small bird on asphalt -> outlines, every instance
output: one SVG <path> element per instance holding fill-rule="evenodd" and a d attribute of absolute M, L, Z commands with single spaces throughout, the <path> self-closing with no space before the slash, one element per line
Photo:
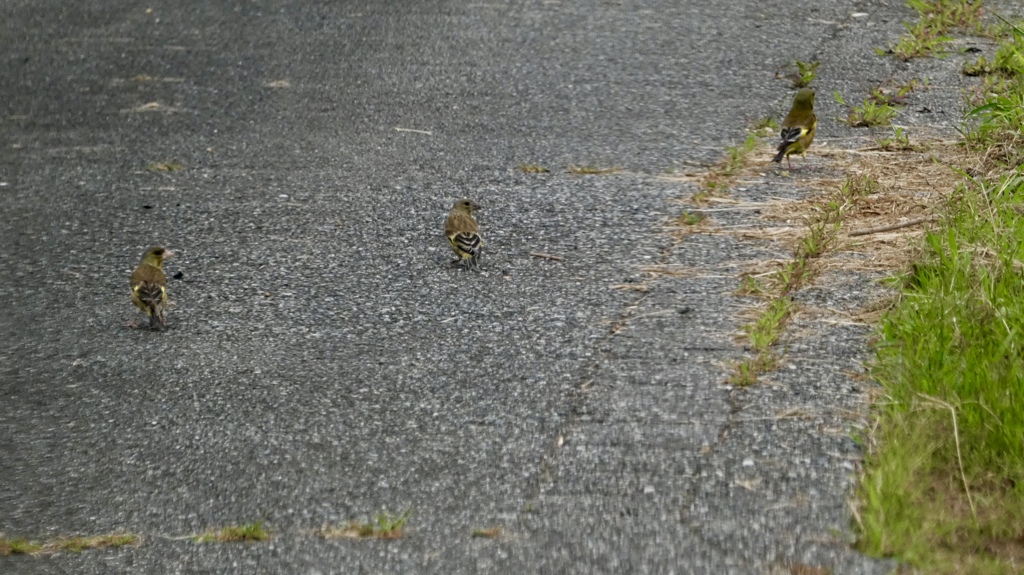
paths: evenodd
<path fill-rule="evenodd" d="M 474 211 L 480 209 L 479 205 L 467 198 L 456 200 L 448 215 L 445 224 L 444 233 L 459 259 L 453 262 L 467 269 L 476 269 L 479 263 L 479 259 L 483 243 L 476 220 L 473 215 Z"/>
<path fill-rule="evenodd" d="M 166 279 L 163 269 L 163 261 L 174 254 L 160 245 L 148 249 L 143 255 L 138 265 L 131 276 L 131 294 L 132 302 L 141 310 L 148 314 L 151 329 L 163 329 L 166 325 L 164 311 L 168 301 L 166 286 Z M 135 327 L 134 321 L 128 326 Z"/>
<path fill-rule="evenodd" d="M 795 153 L 803 154 L 813 141 L 816 132 L 817 120 L 813 110 L 815 92 L 809 88 L 803 88 L 796 94 L 792 107 L 782 122 L 781 136 L 782 140 L 777 149 L 777 155 L 773 158 L 773 162 L 780 162 L 785 157 L 788 165 L 792 169 L 789 156 Z"/>

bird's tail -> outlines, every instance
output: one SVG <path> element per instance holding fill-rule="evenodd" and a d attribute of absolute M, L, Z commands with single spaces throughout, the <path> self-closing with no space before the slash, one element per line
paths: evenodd
<path fill-rule="evenodd" d="M 472 269 L 477 267 L 483 243 L 480 235 L 474 232 L 460 232 L 452 237 L 451 241 L 463 258 L 463 264 L 468 268 Z"/>
<path fill-rule="evenodd" d="M 156 283 L 145 282 L 136 289 L 137 297 L 146 305 L 149 316 L 151 328 L 164 327 L 165 323 L 164 315 L 165 293 L 164 287 Z"/>
<path fill-rule="evenodd" d="M 786 147 L 785 143 L 779 147 L 779 151 L 772 161 L 778 163 L 782 161 L 786 154 Z"/>

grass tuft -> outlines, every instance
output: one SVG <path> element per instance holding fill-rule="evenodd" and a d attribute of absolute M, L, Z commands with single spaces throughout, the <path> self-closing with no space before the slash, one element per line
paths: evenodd
<path fill-rule="evenodd" d="M 577 175 L 604 175 L 616 173 L 622 171 L 622 168 L 618 167 L 601 168 L 592 166 L 581 166 L 571 165 L 566 169 L 569 173 Z"/>
<path fill-rule="evenodd" d="M 7 539 L 0 536 L 0 555 L 25 554 L 38 554 L 68 552 L 80 552 L 90 549 L 141 545 L 142 539 L 139 535 L 125 533 L 103 535 L 67 537 L 58 538 L 43 542 L 36 542 L 23 539 Z"/>
<path fill-rule="evenodd" d="M 16 554 L 32 554 L 42 550 L 44 545 L 24 539 L 8 539 L 0 536 L 0 556 Z"/>
<path fill-rule="evenodd" d="M 264 541 L 270 539 L 271 533 L 267 530 L 263 528 L 263 521 L 256 522 L 237 526 L 224 527 L 220 529 L 207 531 L 203 533 L 193 537 L 194 541 L 200 543 L 211 543 Z"/>
<path fill-rule="evenodd" d="M 706 219 L 702 214 L 684 211 L 675 219 L 676 223 L 686 226 L 692 226 L 700 223 Z"/>
<path fill-rule="evenodd" d="M 859 514 L 862 550 L 875 555 L 895 555 L 930 573 L 979 572 L 1005 573 L 1011 558 L 1024 549 L 1024 403 L 1017 399 L 1024 396 L 1024 265 L 1024 220 L 1020 216 L 1024 180 L 1017 176 L 973 186 L 960 186 L 941 230 L 926 235 L 924 259 L 915 264 L 904 284 L 903 300 L 885 317 L 877 350 L 876 378 L 884 385 L 889 398 L 879 415 L 881 424 L 861 487 L 863 507 Z"/>
<path fill-rule="evenodd" d="M 396 539 L 404 536 L 404 528 L 413 511 L 409 508 L 400 515 L 390 515 L 386 510 L 374 515 L 373 520 L 365 522 L 354 522 L 341 526 L 324 526 L 316 532 L 319 536 L 326 539 L 349 538 L 363 538 Z"/>
<path fill-rule="evenodd" d="M 919 21 L 912 23 L 904 23 L 907 33 L 900 37 L 896 44 L 890 46 L 888 50 L 875 49 L 879 55 L 891 54 L 902 61 L 908 61 L 915 58 L 934 56 L 941 57 L 945 55 L 944 46 L 953 39 L 947 34 L 957 29 L 974 31 L 978 33 L 982 32 L 981 18 L 983 14 L 982 2 L 961 0 L 908 0 L 907 4 L 919 13 Z"/>
<path fill-rule="evenodd" d="M 797 89 L 807 87 L 816 77 L 816 71 L 820 65 L 820 62 L 806 62 L 797 60 L 791 65 L 785 67 L 777 73 L 776 77 L 783 77 L 791 81 L 793 87 Z"/>
<path fill-rule="evenodd" d="M 472 532 L 472 538 L 484 538 L 495 539 L 501 536 L 503 531 L 501 527 L 490 527 L 492 528 L 480 529 L 474 529 Z"/>
<path fill-rule="evenodd" d="M 980 58 L 963 72 L 985 74 L 983 100 L 967 116 L 975 124 L 964 133 L 970 169 L 959 170 L 966 177 L 951 196 L 939 226 L 925 235 L 920 256 L 900 279 L 900 300 L 883 318 L 876 347 L 875 377 L 885 388 L 886 400 L 878 406 L 876 431 L 867 438 L 869 455 L 859 487 L 859 503 L 855 516 L 861 550 L 875 556 L 895 557 L 924 573 L 1017 573 L 1024 558 L 1024 398 L 1024 219 L 1024 179 L 1018 171 L 1024 152 L 1020 126 L 1024 120 L 1024 32 L 1010 24 L 992 61 Z M 943 1 L 944 12 L 931 17 L 970 27 L 981 3 Z"/>

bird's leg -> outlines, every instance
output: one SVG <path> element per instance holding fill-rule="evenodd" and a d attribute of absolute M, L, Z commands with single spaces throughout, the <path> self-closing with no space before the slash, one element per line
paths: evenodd
<path fill-rule="evenodd" d="M 787 161 L 787 165 L 790 170 L 792 170 L 791 160 L 790 159 L 790 155 L 788 154 L 785 156 Z"/>
<path fill-rule="evenodd" d="M 137 329 L 138 325 L 137 326 L 137 321 L 133 318 L 126 326 L 127 328 L 132 329 Z"/>

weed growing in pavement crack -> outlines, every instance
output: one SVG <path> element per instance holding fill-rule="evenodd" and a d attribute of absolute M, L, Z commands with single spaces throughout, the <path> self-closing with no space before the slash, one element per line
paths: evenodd
<path fill-rule="evenodd" d="M 214 530 L 210 530 L 198 535 L 194 536 L 193 540 L 199 543 L 224 542 L 240 542 L 261 541 L 268 540 L 271 536 L 270 532 L 263 528 L 263 522 L 259 521 L 253 523 L 245 524 L 238 526 L 231 526 Z"/>
<path fill-rule="evenodd" d="M 391 515 L 386 510 L 375 514 L 372 521 L 360 522 L 352 522 L 346 525 L 338 527 L 334 526 L 324 526 L 316 532 L 319 536 L 326 539 L 345 538 L 362 538 L 395 539 L 404 537 L 404 527 L 411 515 L 412 511 L 409 507 L 400 515 Z"/>

